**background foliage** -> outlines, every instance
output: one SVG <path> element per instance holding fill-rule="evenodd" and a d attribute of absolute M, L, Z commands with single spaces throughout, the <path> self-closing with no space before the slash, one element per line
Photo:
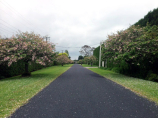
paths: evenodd
<path fill-rule="evenodd" d="M 16 62 L 14 62 L 9 68 L 8 65 L 0 65 L 0 79 L 4 79 L 6 77 L 10 77 L 18 75 L 22 75 L 20 74 L 24 73 L 25 69 L 25 62 L 22 61 L 24 60 L 20 60 Z M 29 72 L 35 71 L 41 69 L 45 67 L 45 66 L 32 62 L 33 63 L 29 64 Z M 49 66 L 55 65 L 53 64 Z"/>
<path fill-rule="evenodd" d="M 136 23 L 135 24 L 135 25 L 146 26 L 147 22 L 148 23 L 152 26 L 154 25 L 158 25 L 158 8 L 156 9 L 155 9 L 152 11 L 148 12 L 148 14 L 144 16 L 145 17 L 141 19 Z"/>
<path fill-rule="evenodd" d="M 128 75 L 130 76 L 142 78 L 154 81 L 158 81 L 158 75 L 157 77 L 158 71 L 158 44 L 158 26 L 154 25 L 155 26 L 150 26 L 148 25 L 144 27 L 136 26 L 132 26 L 127 29 L 123 31 L 119 31 L 115 34 L 109 35 L 107 40 L 104 43 L 105 46 L 102 46 L 102 54 L 103 60 L 108 59 L 108 68 L 113 70 L 113 71 Z"/>
<path fill-rule="evenodd" d="M 98 65 L 99 65 L 99 56 L 100 46 L 98 46 L 98 47 L 94 49 L 93 54 L 93 56 L 95 56 L 97 60 L 95 64 Z"/>
<path fill-rule="evenodd" d="M 151 11 L 142 19 L 138 21 L 135 25 L 130 26 L 128 29 L 119 31 L 116 33 L 109 35 L 108 36 L 107 40 L 104 41 L 104 45 L 102 45 L 102 61 L 107 60 L 107 69 L 120 73 L 130 76 L 141 78 L 148 80 L 154 81 L 158 81 L 158 8 L 154 9 L 151 13 Z M 94 50 L 93 55 L 99 58 L 99 47 L 98 47 Z"/>

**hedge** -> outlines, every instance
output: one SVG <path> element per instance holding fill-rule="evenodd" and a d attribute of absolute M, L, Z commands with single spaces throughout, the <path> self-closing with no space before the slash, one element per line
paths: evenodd
<path fill-rule="evenodd" d="M 6 65 L 2 65 L 1 63 L 0 68 L 0 79 L 4 79 L 5 78 L 14 76 L 23 74 L 25 70 L 24 71 L 25 67 L 25 63 L 21 60 L 17 61 L 19 62 L 13 63 L 9 68 L 8 65 L 4 64 Z M 35 71 L 41 69 L 45 67 L 46 66 L 43 66 L 39 64 L 33 62 L 29 64 L 29 72 Z M 53 64 L 51 66 L 55 64 L 53 62 Z"/>

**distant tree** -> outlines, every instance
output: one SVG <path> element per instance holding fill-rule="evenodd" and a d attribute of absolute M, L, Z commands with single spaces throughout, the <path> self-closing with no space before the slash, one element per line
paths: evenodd
<path fill-rule="evenodd" d="M 78 63 L 82 65 L 84 62 L 84 60 L 79 60 Z"/>
<path fill-rule="evenodd" d="M 97 64 L 99 64 L 99 58 L 100 46 L 99 46 L 96 48 L 95 49 L 93 52 L 93 57 L 94 55 L 97 59 Z M 102 44 L 103 46 L 105 45 L 103 44 Z"/>
<path fill-rule="evenodd" d="M 57 62 L 61 64 L 62 64 L 62 66 L 65 64 L 70 62 L 70 59 L 65 55 L 59 55 L 56 59 Z"/>
<path fill-rule="evenodd" d="M 89 57 L 84 57 L 84 63 L 87 63 L 88 65 L 89 61 Z"/>
<path fill-rule="evenodd" d="M 92 55 L 93 51 L 95 48 L 91 47 L 87 45 L 83 45 L 85 46 L 82 46 L 80 51 L 79 51 L 81 55 L 86 56 L 87 56 L 87 57 Z"/>
<path fill-rule="evenodd" d="M 74 62 L 74 61 L 69 59 L 68 63 L 73 64 Z"/>
<path fill-rule="evenodd" d="M 56 52 L 57 56 L 59 53 L 60 52 Z"/>
<path fill-rule="evenodd" d="M 68 50 L 64 50 L 66 51 L 64 52 L 68 54 L 68 58 L 71 59 L 70 55 L 69 54 Z"/>
<path fill-rule="evenodd" d="M 68 54 L 68 58 L 69 57 L 69 53 L 68 50 L 64 50 L 66 51 L 64 52 Z"/>
<path fill-rule="evenodd" d="M 81 54 L 78 58 L 78 60 L 82 60 L 84 58 Z"/>
<path fill-rule="evenodd" d="M 91 66 L 94 64 L 92 63 L 96 63 L 97 59 L 95 56 L 90 56 L 89 59 L 90 64 L 91 62 Z"/>
<path fill-rule="evenodd" d="M 60 53 L 57 55 L 61 56 L 59 55 L 64 55 L 68 57 L 68 54 L 66 53 Z"/>

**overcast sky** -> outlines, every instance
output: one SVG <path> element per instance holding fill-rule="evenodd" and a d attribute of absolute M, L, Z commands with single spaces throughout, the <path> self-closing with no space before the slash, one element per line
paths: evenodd
<path fill-rule="evenodd" d="M 77 59 L 80 54 L 79 51 L 83 45 L 88 45 L 94 47 L 99 46 L 100 41 L 106 40 L 108 34 L 114 33 L 118 30 L 126 29 L 127 28 L 142 18 L 150 11 L 151 11 L 155 8 L 158 8 L 158 0 L 0 0 L 0 34 L 3 38 L 5 37 L 9 37 L 14 34 L 19 30 L 23 32 L 28 31 L 33 31 L 37 34 L 41 34 L 42 36 L 46 36 L 50 37 L 50 41 L 56 44 L 56 51 L 62 52 L 62 50 L 68 50 L 71 57 L 71 59 Z"/>

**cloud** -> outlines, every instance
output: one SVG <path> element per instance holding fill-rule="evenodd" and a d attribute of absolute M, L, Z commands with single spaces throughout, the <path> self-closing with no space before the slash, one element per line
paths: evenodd
<path fill-rule="evenodd" d="M 109 1 L 101 0 L 45 0 L 7 0 L 1 1 L 0 8 L 0 24 L 1 30 L 0 35 L 3 37 L 9 37 L 19 29 L 22 31 L 34 31 L 35 33 L 39 33 L 43 36 L 47 35 L 50 37 L 50 41 L 56 44 L 56 50 L 61 52 L 61 50 L 68 50 L 71 57 L 71 59 L 78 59 L 80 47 L 84 45 L 88 45 L 96 47 L 99 46 L 100 41 L 106 40 L 108 34 L 110 34 L 119 30 L 125 29 L 136 22 L 150 11 L 157 7 L 158 1 L 156 0 L 134 0 L 130 1 L 120 0 L 111 0 Z"/>

